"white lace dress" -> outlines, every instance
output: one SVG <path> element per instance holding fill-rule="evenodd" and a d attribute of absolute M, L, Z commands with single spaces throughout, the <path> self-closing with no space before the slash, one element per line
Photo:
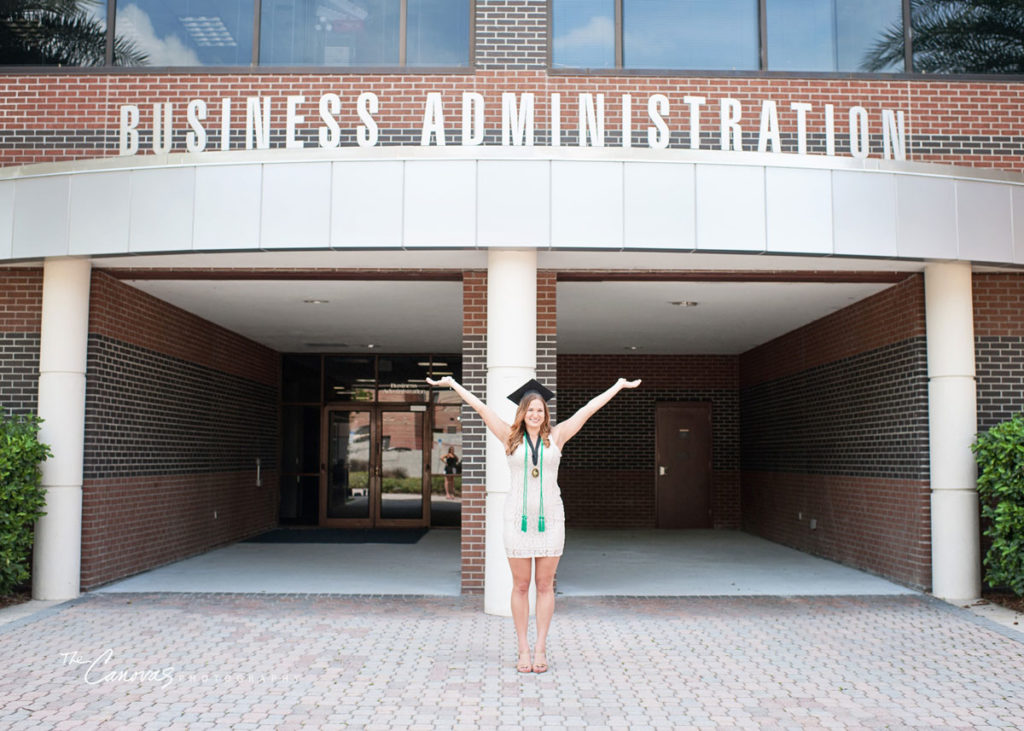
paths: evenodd
<path fill-rule="evenodd" d="M 505 549 L 508 557 L 513 558 L 546 557 L 561 556 L 564 544 L 564 511 L 557 479 L 561 453 L 554 443 L 543 449 L 543 494 L 545 525 L 545 532 L 538 531 L 538 521 L 540 512 L 541 476 L 533 477 L 530 473 L 533 467 L 532 458 L 527 456 L 526 486 L 527 496 L 527 532 L 522 532 L 522 521 L 524 478 L 524 451 L 528 449 L 524 441 L 512 454 L 507 457 L 511 473 L 511 488 L 506 499 L 503 516 Z"/>

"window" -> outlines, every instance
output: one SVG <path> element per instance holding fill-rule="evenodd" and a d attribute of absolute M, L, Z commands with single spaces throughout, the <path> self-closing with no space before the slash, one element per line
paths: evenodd
<path fill-rule="evenodd" d="M 43 6 L 32 3 L 8 2 L 0 3 L 0 65 L 49 66 L 100 66 L 106 62 L 106 9 L 91 3 L 79 1 Z"/>
<path fill-rule="evenodd" d="M 312 0 L 263 0 L 261 20 L 260 65 L 305 66 L 396 66 L 400 65 L 399 44 L 401 0 L 352 0 L 344 3 Z"/>
<path fill-rule="evenodd" d="M 727 71 L 759 70 L 797 72 L 971 74 L 1024 74 L 1024 15 L 1019 10 L 1019 0 L 915 0 L 909 3 L 904 0 L 552 0 L 550 40 L 552 69 L 692 70 Z M 904 33 L 909 22 L 912 33 Z"/>
<path fill-rule="evenodd" d="M 126 65 L 145 65 L 157 67 L 193 66 L 235 66 L 251 64 L 254 12 L 251 0 L 128 0 L 117 3 L 115 26 L 118 36 L 143 56 L 144 60 L 128 59 L 122 62 Z"/>
<path fill-rule="evenodd" d="M 766 5 L 768 66 L 769 70 L 800 71 L 902 71 L 904 66 L 902 50 L 902 0 L 770 0 Z M 901 39 L 898 55 L 873 64 L 872 50 L 890 29 Z"/>
<path fill-rule="evenodd" d="M 65 0 L 49 3 L 0 2 L 0 65 L 101 66 L 111 65 L 165 68 L 282 66 L 311 67 L 421 67 L 452 68 L 469 67 L 471 0 Z M 109 37 L 105 21 L 114 12 L 114 34 Z"/>
<path fill-rule="evenodd" d="M 623 0 L 622 17 L 623 36 L 622 59 L 624 68 L 671 69 L 757 70 L 759 66 L 759 40 L 757 0 Z"/>
<path fill-rule="evenodd" d="M 612 68 L 616 66 L 614 0 L 555 0 L 552 9 L 552 62 L 554 67 L 586 68 L 599 69 Z"/>

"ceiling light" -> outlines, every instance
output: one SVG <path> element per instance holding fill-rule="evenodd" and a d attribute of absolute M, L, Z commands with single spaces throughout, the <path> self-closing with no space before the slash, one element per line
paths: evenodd
<path fill-rule="evenodd" d="M 681 307 L 696 307 L 699 303 L 695 301 L 670 301 L 670 304 Z"/>
<path fill-rule="evenodd" d="M 306 299 L 302 301 L 306 304 L 313 304 L 317 305 L 324 304 L 328 304 L 330 300 L 320 299 Z"/>
<path fill-rule="evenodd" d="M 371 343 L 366 346 L 368 349 L 372 349 L 375 348 L 375 344 Z"/>
<path fill-rule="evenodd" d="M 624 350 L 635 351 L 640 349 L 639 346 L 633 345 L 629 346 L 625 346 Z"/>

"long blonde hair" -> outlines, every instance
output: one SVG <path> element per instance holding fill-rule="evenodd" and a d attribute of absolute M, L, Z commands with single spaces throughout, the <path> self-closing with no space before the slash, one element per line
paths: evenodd
<path fill-rule="evenodd" d="M 536 393 L 527 393 L 520 402 L 513 421 L 506 444 L 506 454 L 511 455 L 523 441 L 526 432 L 525 419 L 527 409 L 534 399 L 540 400 L 544 408 L 545 419 L 540 428 L 540 435 L 546 448 L 551 446 L 549 436 L 551 432 L 550 413 L 547 402 Z"/>

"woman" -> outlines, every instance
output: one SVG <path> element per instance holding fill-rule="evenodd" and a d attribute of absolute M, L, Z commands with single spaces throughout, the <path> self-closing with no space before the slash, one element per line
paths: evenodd
<path fill-rule="evenodd" d="M 448 451 L 441 460 L 444 462 L 444 481 L 445 497 L 449 500 L 453 499 L 454 482 L 459 460 L 455 452 L 454 447 L 450 446 Z"/>
<path fill-rule="evenodd" d="M 513 579 L 511 606 L 518 642 L 517 671 L 543 673 L 547 671 L 546 640 L 554 609 L 554 578 L 564 542 L 564 515 L 557 480 L 557 471 L 564 446 L 592 416 L 623 388 L 637 388 L 641 380 L 630 381 L 620 378 L 614 386 L 594 398 L 567 420 L 556 425 L 551 424 L 547 401 L 555 395 L 535 380 L 529 382 L 508 397 L 518 405 L 512 425 L 507 423 L 492 409 L 449 376 L 437 381 L 426 379 L 432 386 L 449 386 L 481 416 L 489 430 L 504 445 L 512 475 L 511 488 L 506 499 L 504 514 L 504 543 Z M 535 573 L 537 637 L 532 662 L 528 640 L 529 590 L 531 573 Z"/>

